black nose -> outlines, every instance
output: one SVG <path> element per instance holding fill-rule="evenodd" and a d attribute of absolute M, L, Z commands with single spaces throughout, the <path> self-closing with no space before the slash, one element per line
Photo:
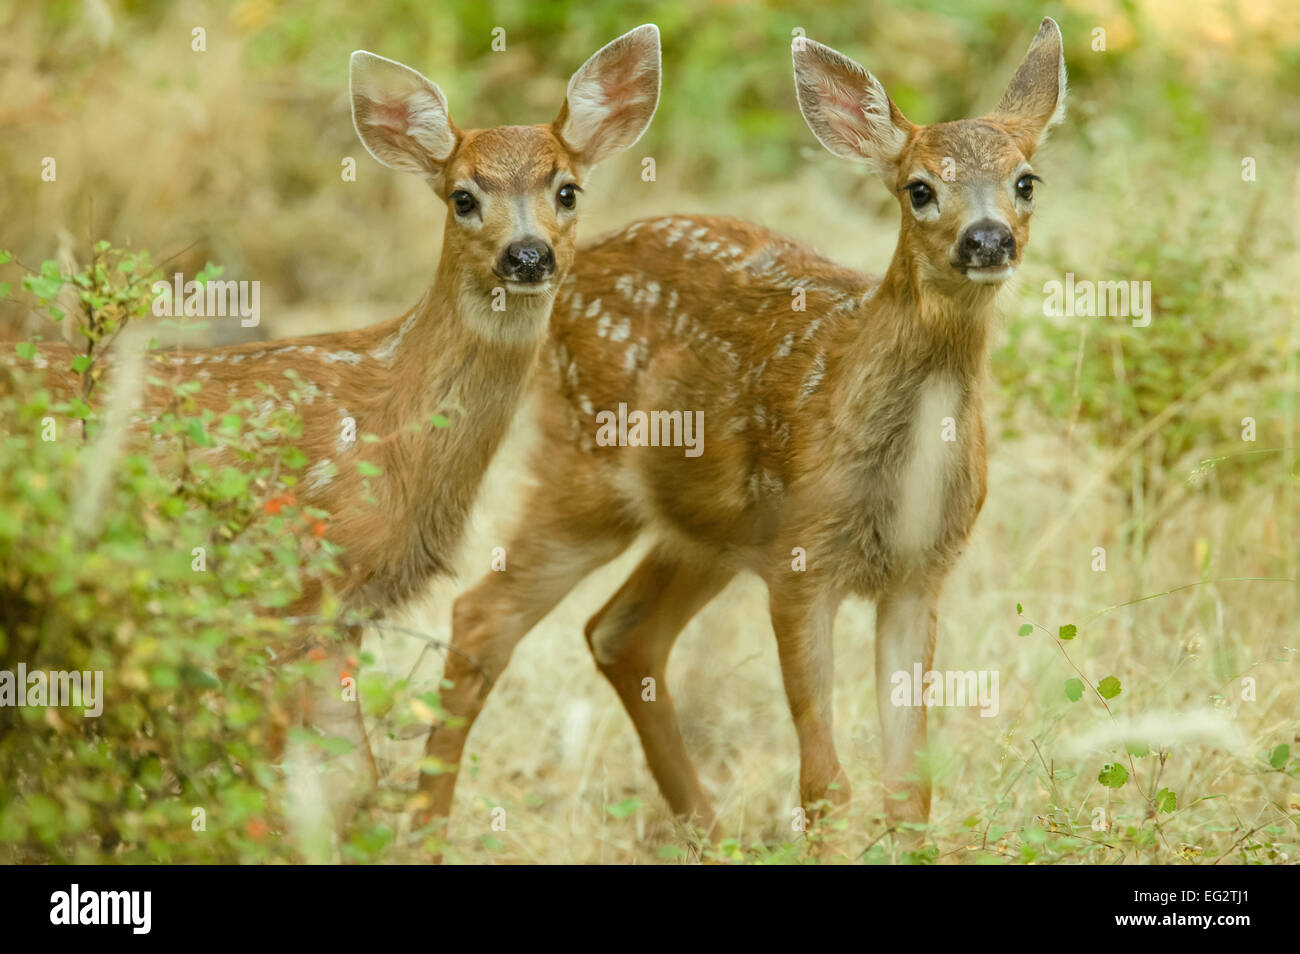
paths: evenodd
<path fill-rule="evenodd" d="M 503 252 L 501 264 L 502 276 L 508 279 L 528 283 L 540 282 L 547 278 L 554 272 L 555 262 L 553 251 L 547 243 L 536 239 L 530 239 L 511 243 Z"/>
<path fill-rule="evenodd" d="M 970 267 L 988 267 L 1008 264 L 1015 257 L 1015 240 L 1009 228 L 1004 224 L 986 219 L 975 223 L 968 227 L 961 240 L 959 250 L 962 265 Z"/>

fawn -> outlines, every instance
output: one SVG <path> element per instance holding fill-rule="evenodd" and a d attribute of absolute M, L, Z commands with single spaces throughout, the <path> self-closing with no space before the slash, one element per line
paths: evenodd
<path fill-rule="evenodd" d="M 257 382 L 277 383 L 290 368 L 303 378 L 303 432 L 298 444 L 310 461 L 302 484 L 304 501 L 330 512 L 327 539 L 342 546 L 344 605 L 389 611 L 435 576 L 446 573 L 483 474 L 504 435 L 533 371 L 558 288 L 574 262 L 578 195 L 593 166 L 639 141 L 655 113 L 659 95 L 660 55 L 658 27 L 648 23 L 598 50 L 571 78 L 558 117 L 551 124 L 461 130 L 452 122 L 444 94 L 432 81 L 405 65 L 359 50 L 351 56 L 350 86 L 353 123 L 367 151 L 384 166 L 420 175 L 449 207 L 434 282 L 416 306 L 397 319 L 361 330 L 196 351 L 183 358 L 153 357 L 179 365 L 204 382 L 195 402 L 220 413 L 233 397 L 258 397 Z M 357 744 L 356 773 L 369 785 L 376 774 L 357 703 L 343 702 L 337 681 L 347 650 L 361 635 L 356 627 L 327 663 L 333 682 L 314 691 L 308 705 L 312 722 Z M 362 506 L 361 460 L 379 466 L 381 476 L 369 478 L 377 506 Z M 355 434 L 379 434 L 379 443 L 348 442 L 341 437 L 345 420 L 355 421 Z M 311 612 L 321 593 L 308 591 L 289 610 L 294 615 Z M 449 427 L 430 426 L 435 413 L 457 411 Z M 44 351 L 57 363 L 60 345 Z"/>
<path fill-rule="evenodd" d="M 444 771 L 423 778 L 423 818 L 448 815 L 465 737 L 516 644 L 585 575 L 623 551 L 640 531 L 653 537 L 649 554 L 585 627 L 594 662 L 613 685 L 637 729 L 648 764 L 673 812 L 712 828 L 714 812 L 687 756 L 665 681 L 666 660 L 680 631 L 740 570 L 753 571 L 766 582 L 785 687 L 800 747 L 800 796 L 805 807 L 847 803 L 850 791 L 832 740 L 832 623 L 844 596 L 864 596 L 877 602 L 876 665 L 888 816 L 896 822 L 927 819 L 931 786 L 918 752 L 925 744 L 925 709 L 891 707 L 886 687 L 892 672 L 931 667 L 940 585 L 961 551 L 986 495 L 986 456 L 982 411 L 986 352 L 996 293 L 1025 253 L 1037 177 L 1028 163 L 1049 127 L 1062 120 L 1066 81 L 1060 29 L 1046 18 L 995 111 L 977 119 L 918 127 L 904 118 L 875 77 L 847 57 L 813 41 L 795 40 L 797 102 L 816 137 L 836 156 L 869 163 L 898 198 L 902 220 L 897 248 L 885 276 L 871 279 L 756 225 L 717 217 L 671 217 L 640 221 L 583 249 L 557 301 L 544 363 L 541 449 L 534 462 L 538 485 L 509 547 L 509 572 L 489 574 L 455 601 L 452 643 L 483 669 L 477 671 L 460 653 L 447 656 L 442 706 L 458 719 L 433 727 L 425 749 Z M 595 439 L 597 414 L 622 404 L 639 409 L 704 409 L 709 434 L 703 455 L 693 458 L 674 445 L 672 415 L 658 418 L 661 439 L 612 448 Z M 647 678 L 655 680 L 655 701 L 642 701 Z"/>

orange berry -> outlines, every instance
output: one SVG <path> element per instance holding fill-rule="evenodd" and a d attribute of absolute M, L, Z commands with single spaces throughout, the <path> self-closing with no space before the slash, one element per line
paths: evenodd
<path fill-rule="evenodd" d="M 268 499 L 265 505 L 265 511 L 269 514 L 279 514 L 284 506 L 293 506 L 296 502 L 296 498 L 293 494 L 285 493 Z"/>

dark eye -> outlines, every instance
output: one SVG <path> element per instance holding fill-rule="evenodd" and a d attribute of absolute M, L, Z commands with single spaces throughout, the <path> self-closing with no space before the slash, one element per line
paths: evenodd
<path fill-rule="evenodd" d="M 477 202 L 471 194 L 463 190 L 459 190 L 452 193 L 450 197 L 456 212 L 460 216 L 466 216 L 472 213 L 477 207 Z"/>
<path fill-rule="evenodd" d="M 557 194 L 557 198 L 560 204 L 567 209 L 574 209 L 576 202 L 576 196 L 579 188 L 573 184 L 567 184 L 561 187 Z"/>
<path fill-rule="evenodd" d="M 1025 174 L 1020 177 L 1016 184 L 1016 190 L 1019 197 L 1027 201 L 1032 200 L 1034 188 L 1034 181 L 1041 181 L 1038 177 L 1032 174 Z"/>
<path fill-rule="evenodd" d="M 921 209 L 935 199 L 932 188 L 926 183 L 919 181 L 913 181 L 905 187 L 910 196 L 913 209 Z"/>

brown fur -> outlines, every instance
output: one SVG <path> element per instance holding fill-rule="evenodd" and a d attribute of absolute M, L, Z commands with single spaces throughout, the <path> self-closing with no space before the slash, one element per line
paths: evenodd
<path fill-rule="evenodd" d="M 712 809 L 685 752 L 664 680 L 668 654 L 680 629 L 740 570 L 756 572 L 768 586 L 785 683 L 801 749 L 801 797 L 810 811 L 823 799 L 846 802 L 849 791 L 830 736 L 831 626 L 840 599 L 859 595 L 878 601 L 878 681 L 885 746 L 887 808 L 894 819 L 924 820 L 930 789 L 914 753 L 924 742 L 924 710 L 889 707 L 886 681 L 890 672 L 932 659 L 938 589 L 967 539 L 986 494 L 986 456 L 982 409 L 987 345 L 997 285 L 975 283 L 952 263 L 953 248 L 985 200 L 1011 224 L 1017 264 L 1028 239 L 1029 209 L 1017 203 L 1009 180 L 1029 157 L 1061 87 L 1030 96 L 1018 73 L 1012 104 L 1032 102 L 1032 117 L 1002 112 L 977 120 L 920 127 L 907 122 L 869 73 L 811 41 L 805 59 L 796 53 L 801 103 L 812 127 L 834 152 L 873 162 L 899 199 L 902 222 L 897 250 L 883 278 L 872 279 L 757 225 L 713 217 L 671 217 L 638 222 L 584 249 L 557 303 L 541 386 L 543 440 L 533 463 L 539 486 L 523 509 L 530 516 L 509 545 L 510 572 L 489 574 L 456 602 L 452 642 L 496 677 L 519 639 L 586 574 L 624 549 L 642 531 L 656 540 L 647 558 L 585 628 L 597 664 L 610 679 L 637 727 L 649 764 L 674 813 L 712 823 Z M 465 722 L 434 729 L 426 750 L 449 770 L 424 779 L 429 817 L 449 812 L 463 743 L 491 684 L 455 654 L 448 659 L 443 705 Z M 595 442 L 596 414 L 623 403 L 634 409 L 704 410 L 704 455 L 688 459 L 680 447 L 602 447 Z M 904 512 L 910 467 L 927 454 L 952 454 L 925 509 L 940 508 L 934 532 L 913 549 L 907 521 L 926 524 L 926 514 Z M 938 179 L 946 157 L 956 160 L 957 180 L 940 192 L 939 214 L 923 220 L 912 213 L 905 187 L 920 171 Z M 940 439 L 941 419 L 916 421 L 936 381 L 957 434 L 950 452 L 921 446 Z M 1047 20 L 1026 60 L 1037 73 L 1060 58 L 1059 34 Z M 645 678 L 655 679 L 657 700 L 642 701 Z M 796 289 L 806 296 L 806 311 L 792 308 Z M 793 567 L 799 551 L 806 553 L 806 571 Z"/>
<path fill-rule="evenodd" d="M 287 392 L 286 370 L 302 377 L 304 431 L 296 443 L 309 460 L 300 498 L 330 513 L 327 537 L 342 547 L 344 605 L 386 611 L 407 599 L 436 575 L 445 573 L 486 467 L 504 435 L 532 373 L 556 293 L 573 262 L 578 212 L 561 206 L 556 191 L 565 184 L 580 184 L 595 163 L 635 143 L 657 109 L 659 87 L 658 28 L 650 24 L 629 32 L 594 54 L 570 81 L 570 96 L 554 124 L 461 131 L 451 122 L 441 89 L 409 67 L 360 51 L 352 56 L 353 123 L 370 153 L 385 165 L 422 176 L 443 202 L 459 189 L 473 189 L 479 206 L 465 219 L 449 209 L 434 283 L 415 307 L 401 317 L 362 330 L 195 351 L 180 357 L 159 353 L 149 359 L 204 384 L 194 400 L 199 407 L 221 413 L 236 398 L 264 399 L 256 386 L 263 381 Z M 496 273 L 503 247 L 521 237 L 544 239 L 554 253 L 555 273 L 536 290 L 500 295 L 510 283 Z M 362 776 L 375 774 L 357 705 L 340 702 L 337 684 L 322 686 L 308 706 L 315 724 L 348 736 L 359 746 Z M 67 368 L 71 355 L 64 344 L 41 349 L 54 368 Z M 292 615 L 311 614 L 321 594 L 311 589 L 289 610 Z M 366 460 L 383 471 L 369 480 L 371 505 L 357 465 Z M 171 394 L 164 389 L 145 395 L 146 408 L 165 407 Z M 354 418 L 357 442 L 340 444 L 343 418 Z M 51 385 L 68 393 L 80 390 L 78 383 L 52 373 Z M 333 461 L 339 473 L 331 479 L 312 469 Z M 430 425 L 435 412 L 451 419 L 445 428 Z M 368 432 L 381 438 L 376 444 L 359 440 Z"/>
<path fill-rule="evenodd" d="M 308 396 L 296 410 L 305 421 L 298 445 L 312 465 L 328 460 L 338 464 L 338 475 L 325 485 L 303 482 L 302 500 L 331 513 L 328 538 L 343 545 L 347 577 L 342 589 L 349 600 L 383 611 L 403 601 L 433 575 L 444 573 L 481 477 L 504 433 L 529 379 L 545 325 L 516 341 L 485 338 L 466 322 L 457 292 L 463 278 L 484 286 L 485 296 L 499 282 L 489 268 L 501 234 L 488 230 L 467 240 L 449 215 L 433 284 L 417 305 L 402 316 L 367 328 L 171 354 L 150 354 L 151 374 L 203 383 L 194 400 L 200 410 L 224 411 L 235 398 L 262 401 L 259 383 L 271 384 L 283 395 L 291 385 L 285 373 L 292 370 L 304 380 Z M 460 175 L 485 170 L 509 183 L 505 188 L 543 192 L 536 204 L 551 205 L 549 184 L 533 188 L 531 172 L 539 167 L 568 169 L 572 160 L 548 126 L 467 131 L 449 166 Z M 574 258 L 574 223 L 559 226 L 552 211 L 549 233 L 562 275 Z M 342 417 L 354 417 L 357 436 L 373 432 L 381 441 L 339 449 Z M 384 472 L 369 480 L 377 505 L 362 504 L 363 480 L 356 471 L 360 461 L 370 461 Z M 40 349 L 52 367 L 67 367 L 72 354 L 65 344 L 42 345 Z M 147 409 L 165 406 L 170 392 L 150 389 L 143 402 Z M 65 394 L 81 391 L 79 382 L 52 375 L 50 383 Z M 435 412 L 452 419 L 449 427 L 435 428 L 427 423 Z M 509 298 L 502 323 L 518 314 Z"/>

